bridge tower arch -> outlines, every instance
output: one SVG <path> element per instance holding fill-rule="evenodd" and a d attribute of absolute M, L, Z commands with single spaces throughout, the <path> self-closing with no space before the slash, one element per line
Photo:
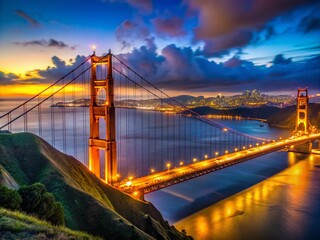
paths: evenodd
<path fill-rule="evenodd" d="M 302 89 L 298 89 L 297 102 L 297 108 L 296 119 L 295 132 L 296 134 L 300 133 L 301 134 L 307 134 L 309 133 L 308 120 L 308 89 L 306 88 Z"/>
<path fill-rule="evenodd" d="M 109 54 L 103 57 L 96 56 L 94 52 L 91 58 L 91 64 L 90 95 L 90 126 L 89 149 L 89 168 L 94 174 L 100 178 L 101 170 L 101 166 L 100 149 L 105 153 L 105 166 L 103 170 L 104 180 L 111 185 L 117 181 L 117 176 L 116 141 L 115 115 L 114 98 L 114 81 L 112 73 L 112 55 L 109 51 Z M 107 69 L 107 74 L 105 79 L 97 79 L 97 65 L 106 65 Z M 100 128 L 99 123 L 100 119 L 105 120 L 106 130 L 104 136 L 100 136 Z M 105 98 L 103 103 L 98 97 L 99 92 L 105 92 Z"/>

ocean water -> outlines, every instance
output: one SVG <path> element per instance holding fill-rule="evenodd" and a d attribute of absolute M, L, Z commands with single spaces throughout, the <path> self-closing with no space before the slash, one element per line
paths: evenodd
<path fill-rule="evenodd" d="M 180 230 L 184 229 L 196 239 L 319 239 L 320 199 L 320 161 L 319 156 L 282 152 L 276 152 L 203 176 L 145 195 L 146 200 L 152 202 L 161 212 L 166 219 Z M 207 142 L 214 141 L 206 128 L 195 124 L 193 120 L 183 121 L 177 116 L 160 113 L 129 110 L 117 110 L 117 136 L 123 139 L 118 142 L 119 169 L 125 177 L 135 171 L 144 174 L 149 171 L 151 167 L 160 170 L 165 166 L 164 161 L 171 161 L 174 165 L 180 161 L 177 154 L 190 159 L 196 156 L 200 158 L 205 153 L 217 151 Z M 88 110 L 83 108 L 50 108 L 48 104 L 40 109 L 36 109 L 29 114 L 27 126 L 28 131 L 39 134 L 58 149 L 74 156 L 86 164 L 87 149 L 89 132 L 88 119 Z M 272 139 L 289 136 L 291 131 L 270 127 L 257 121 L 241 120 L 216 120 L 219 123 L 236 130 L 253 136 Z M 12 101 L 0 101 L 0 115 L 19 103 Z M 11 126 L 14 132 L 24 131 L 25 126 L 24 119 L 21 118 Z M 195 130 L 188 135 L 182 135 L 178 133 L 191 127 Z M 198 142 L 186 142 L 197 137 L 205 140 Z M 39 110 L 43 124 L 39 124 Z M 52 112 L 56 125 L 52 125 Z M 61 131 L 62 126 L 66 126 L 66 132 Z M 102 132 L 105 130 L 102 122 Z M 52 134 L 52 126 L 55 130 Z"/>

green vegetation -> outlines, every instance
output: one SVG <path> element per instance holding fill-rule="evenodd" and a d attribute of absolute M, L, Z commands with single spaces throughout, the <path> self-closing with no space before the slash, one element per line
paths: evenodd
<path fill-rule="evenodd" d="M 150 203 L 137 200 L 126 194 L 104 183 L 94 175 L 81 163 L 72 157 L 64 154 L 55 149 L 43 140 L 33 134 L 25 133 L 12 134 L 8 133 L 0 133 L 0 164 L 20 186 L 25 185 L 30 185 L 36 182 L 42 183 L 48 191 L 53 194 L 57 202 L 61 203 L 64 209 L 65 219 L 65 225 L 71 229 L 84 231 L 96 236 L 100 236 L 106 239 L 189 239 L 189 237 L 178 231 L 163 220 L 160 212 Z"/>
<path fill-rule="evenodd" d="M 5 186 L 1 185 L 0 188 L 0 207 L 1 207 L 13 210 L 19 210 L 21 205 L 22 201 L 21 195 L 15 190 L 10 189 Z"/>
<path fill-rule="evenodd" d="M 55 198 L 53 194 L 47 192 L 44 185 L 40 183 L 35 183 L 28 186 L 22 186 L 18 191 L 22 198 L 22 202 L 21 207 L 22 210 L 27 213 L 34 214 L 39 218 L 47 221 L 55 225 L 64 225 L 64 215 L 63 208 L 61 204 L 55 201 Z"/>
<path fill-rule="evenodd" d="M 91 236 L 91 235 L 81 232 L 73 231 L 67 228 L 62 227 L 54 226 L 46 222 L 17 211 L 11 211 L 6 209 L 0 208 L 0 233 L 1 239 L 40 239 L 58 239 L 62 240 L 69 239 L 80 240 L 99 239 L 101 238 Z"/>
<path fill-rule="evenodd" d="M 13 210 L 21 210 L 26 213 L 32 214 L 36 216 L 40 219 L 45 220 L 55 225 L 64 225 L 64 215 L 63 208 L 61 204 L 56 202 L 53 194 L 47 192 L 44 185 L 40 183 L 35 183 L 28 186 L 21 187 L 18 191 L 10 189 L 5 186 L 1 185 L 0 188 L 0 207 L 1 207 Z"/>

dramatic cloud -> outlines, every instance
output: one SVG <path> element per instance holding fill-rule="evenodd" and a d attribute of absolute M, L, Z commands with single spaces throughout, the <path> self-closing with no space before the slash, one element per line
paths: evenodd
<path fill-rule="evenodd" d="M 34 79 L 31 81 L 38 82 L 46 82 L 51 83 L 59 79 L 63 76 L 71 71 L 77 66 L 84 62 L 86 58 L 85 56 L 80 56 L 78 55 L 71 64 L 65 64 L 67 63 L 55 55 L 51 58 L 53 65 L 53 67 L 48 67 L 47 69 L 43 70 L 37 70 L 37 73 L 40 77 L 40 79 Z M 90 63 L 88 63 L 83 67 L 88 67 Z"/>
<path fill-rule="evenodd" d="M 15 13 L 26 20 L 33 26 L 38 26 L 40 25 L 38 21 L 37 21 L 26 13 L 24 11 L 20 10 L 16 10 Z"/>
<path fill-rule="evenodd" d="M 287 91 L 294 90 L 298 87 L 308 87 L 314 90 L 320 90 L 320 83 L 317 81 L 320 77 L 320 71 L 318 67 L 320 63 L 320 57 L 315 57 L 306 61 L 298 62 L 294 62 L 286 58 L 282 55 L 275 56 L 272 67 L 260 66 L 255 66 L 252 62 L 240 59 L 239 56 L 235 56 L 223 63 L 217 63 L 200 56 L 190 48 L 180 48 L 172 44 L 167 46 L 162 50 L 161 55 L 158 54 L 154 45 L 144 46 L 129 53 L 120 55 L 130 66 L 147 79 L 163 89 L 178 90 L 189 92 L 214 91 L 237 92 L 247 89 L 263 89 L 263 91 Z"/>
<path fill-rule="evenodd" d="M 120 24 L 117 28 L 115 33 L 116 37 L 117 40 L 122 44 L 123 48 L 131 47 L 137 40 L 144 40 L 150 36 L 150 33 L 148 29 L 144 23 L 140 20 L 126 20 Z"/>
<path fill-rule="evenodd" d="M 305 16 L 301 21 L 299 26 L 299 30 L 300 30 L 305 33 L 308 33 L 314 31 L 320 31 L 320 16 L 316 17 L 312 16 Z"/>
<path fill-rule="evenodd" d="M 230 50 L 243 47 L 247 45 L 252 39 L 253 41 L 254 34 L 252 31 L 242 30 L 238 30 L 225 35 L 206 40 L 202 51 L 198 51 L 200 55 L 201 54 L 208 57 L 213 56 L 219 57 L 230 53 Z"/>
<path fill-rule="evenodd" d="M 276 55 L 273 61 L 274 66 L 275 65 L 284 64 L 290 64 L 292 62 L 290 58 L 286 59 L 284 58 L 283 54 L 280 54 Z"/>
<path fill-rule="evenodd" d="M 189 0 L 190 7 L 199 11 L 199 24 L 195 29 L 195 39 L 204 41 L 206 46 L 204 50 L 207 55 L 220 55 L 223 53 L 227 53 L 233 48 L 241 47 L 253 41 L 256 36 L 256 34 L 263 30 L 271 20 L 295 8 L 316 2 L 316 0 L 280 0 L 276 1 L 264 0 L 244 0 L 240 2 L 236 0 Z"/>
<path fill-rule="evenodd" d="M 160 36 L 163 34 L 167 36 L 174 37 L 185 35 L 186 33 L 183 28 L 183 25 L 184 23 L 182 19 L 177 17 L 170 17 L 166 18 L 162 17 L 158 17 L 154 19 L 153 18 L 152 22 L 154 26 L 156 31 Z"/>
<path fill-rule="evenodd" d="M 63 48 L 69 48 L 72 50 L 76 49 L 75 48 L 75 46 L 71 46 L 67 44 L 62 41 L 60 41 L 53 39 L 46 40 L 42 39 L 43 40 L 37 40 L 22 42 L 16 42 L 13 44 L 24 46 L 36 46 L 49 47 L 53 47 L 62 49 Z"/>
<path fill-rule="evenodd" d="M 20 78 L 16 75 L 12 73 L 6 74 L 4 72 L 0 71 L 0 85 L 5 85 L 14 83 L 15 79 L 16 79 Z"/>
<path fill-rule="evenodd" d="M 138 73 L 162 89 L 167 90 L 182 91 L 187 94 L 197 94 L 200 92 L 236 92 L 243 91 L 247 89 L 259 89 L 265 91 L 294 91 L 299 87 L 308 87 L 313 90 L 320 90 L 320 71 L 319 67 L 320 61 L 320 56 L 315 57 L 302 61 L 294 61 L 280 54 L 275 56 L 271 66 L 260 65 L 256 66 L 253 62 L 241 59 L 241 55 L 237 55 L 224 62 L 218 63 L 198 55 L 196 51 L 189 47 L 181 47 L 171 44 L 158 51 L 153 38 L 148 38 L 145 46 L 133 50 L 129 53 L 117 55 Z M 57 56 L 53 56 L 52 59 L 53 66 L 43 70 L 34 70 L 32 76 L 39 76 L 38 78 L 34 78 L 22 81 L 25 83 L 52 83 L 66 74 L 85 60 L 85 56 L 78 56 L 68 64 Z M 8 84 L 14 82 L 15 75 L 7 75 L 0 73 L 1 84 Z M 89 63 L 83 67 L 88 68 Z"/>

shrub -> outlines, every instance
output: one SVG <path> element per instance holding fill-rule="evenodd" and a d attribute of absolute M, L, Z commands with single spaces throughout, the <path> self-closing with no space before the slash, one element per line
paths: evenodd
<path fill-rule="evenodd" d="M 20 209 L 20 205 L 22 201 L 22 199 L 20 195 L 16 190 L 10 189 L 3 185 L 1 185 L 0 188 L 0 207 L 7 208 L 7 209 L 16 210 Z"/>
<path fill-rule="evenodd" d="M 53 194 L 47 192 L 44 185 L 40 183 L 35 183 L 31 185 L 21 187 L 18 191 L 22 198 L 21 209 L 28 213 L 34 214 L 41 219 L 47 220 L 53 224 L 58 225 L 64 225 L 64 213 L 63 208 L 61 204 L 55 201 L 55 198 Z"/>

